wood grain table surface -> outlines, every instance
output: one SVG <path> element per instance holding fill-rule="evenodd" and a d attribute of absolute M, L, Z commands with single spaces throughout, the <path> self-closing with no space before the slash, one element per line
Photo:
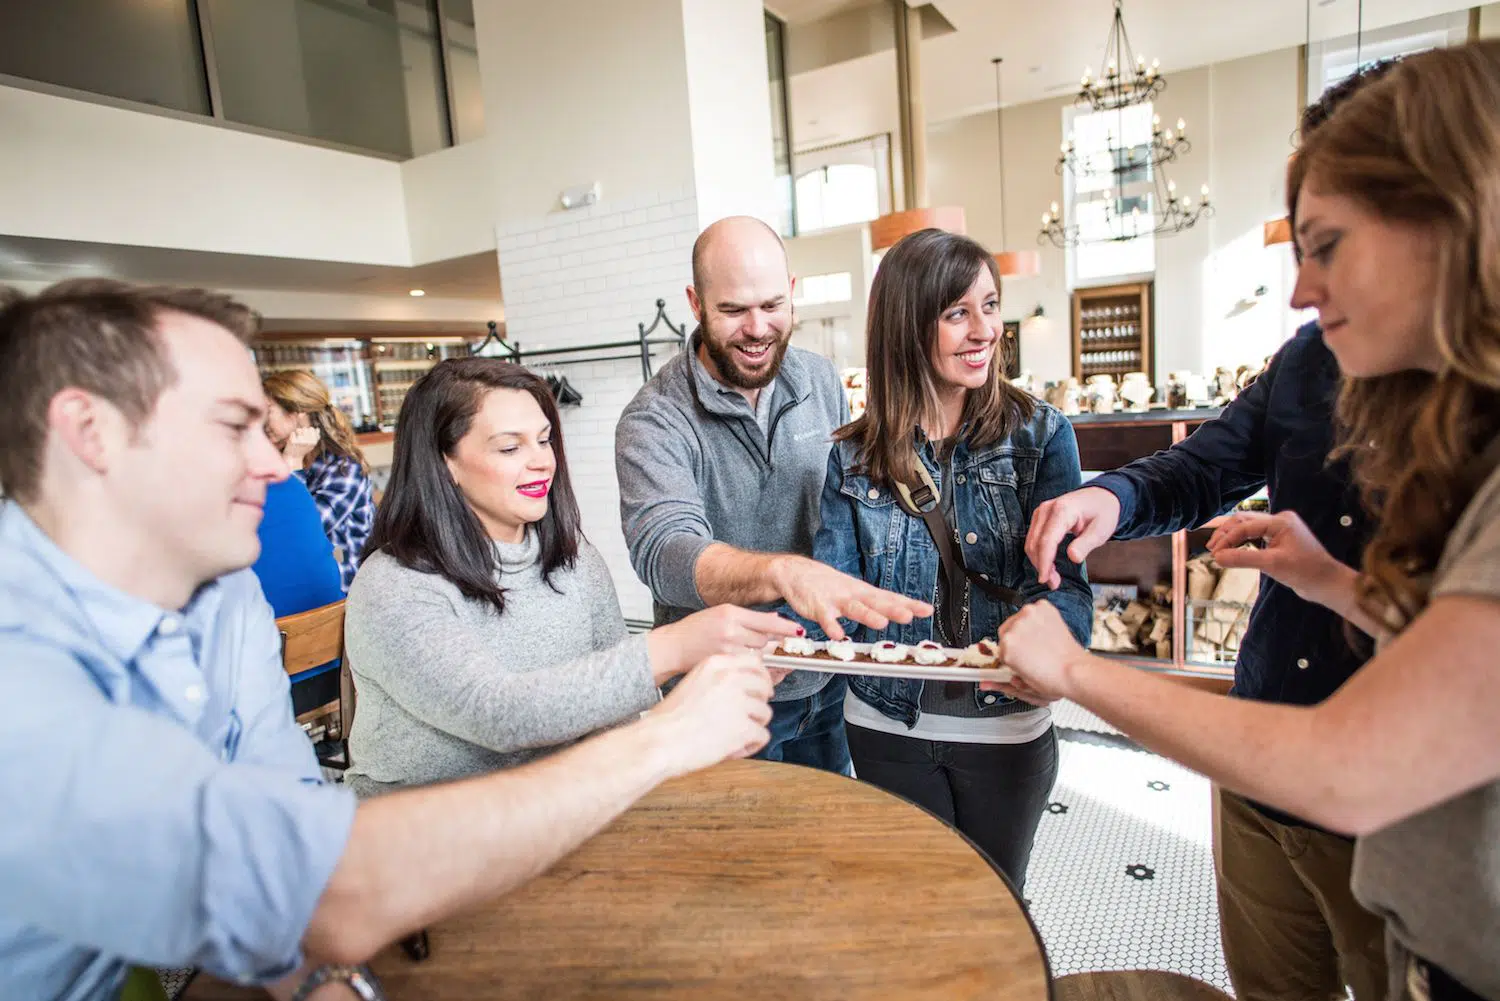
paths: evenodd
<path fill-rule="evenodd" d="M 799 766 L 740 760 L 666 783 L 542 877 L 478 910 L 431 927 L 431 956 L 417 963 L 393 946 L 372 962 L 392 1001 L 500 1001 L 504 999 L 736 999 L 960 1001 L 1044 1001 L 1049 995 L 1047 967 L 1033 928 L 1006 882 L 961 836 L 922 810 L 865 783 Z M 184 997 L 195 1001 L 237 1001 L 257 995 L 199 976 Z"/>

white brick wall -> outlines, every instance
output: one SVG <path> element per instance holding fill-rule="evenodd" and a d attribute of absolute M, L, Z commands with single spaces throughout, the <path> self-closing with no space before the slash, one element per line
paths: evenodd
<path fill-rule="evenodd" d="M 683 290 L 691 279 L 691 248 L 698 231 L 697 202 L 692 189 L 679 189 L 603 202 L 587 208 L 508 224 L 498 229 L 497 237 L 508 338 L 526 351 L 635 338 L 638 324 L 653 319 L 656 299 L 664 299 L 673 322 L 692 324 Z M 614 467 L 614 430 L 621 412 L 643 383 L 638 359 L 547 365 L 544 358 L 531 364 L 538 371 L 564 373 L 584 398 L 583 405 L 564 410 L 563 426 L 569 463 L 587 537 L 600 551 L 611 570 L 626 618 L 651 619 L 651 598 L 630 565 L 620 525 L 618 487 Z M 672 353 L 663 347 L 652 365 L 658 369 Z M 631 349 L 616 349 L 603 354 L 625 354 Z"/>

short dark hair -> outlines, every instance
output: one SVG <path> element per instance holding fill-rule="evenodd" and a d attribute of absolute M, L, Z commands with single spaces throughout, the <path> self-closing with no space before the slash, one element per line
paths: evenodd
<path fill-rule="evenodd" d="M 1368 84 L 1386 75 L 1400 60 L 1396 57 L 1381 60 L 1359 69 L 1324 91 L 1317 100 L 1306 106 L 1300 118 L 1298 132 L 1299 140 L 1305 138 L 1329 119 L 1334 112 Z"/>
<path fill-rule="evenodd" d="M 582 534 L 580 512 L 571 486 L 558 407 L 545 381 L 523 367 L 494 358 L 470 357 L 442 360 L 409 389 L 399 413 L 390 479 L 363 555 L 383 550 L 405 567 L 445 578 L 467 598 L 485 601 L 503 614 L 506 591 L 497 583 L 498 558 L 492 541 L 450 474 L 445 461 L 468 431 L 488 392 L 499 389 L 521 390 L 534 398 L 552 427 L 551 442 L 557 464 L 546 514 L 538 526 L 542 578 L 552 587 L 551 575 L 559 569 L 574 566 Z"/>
<path fill-rule="evenodd" d="M 185 313 L 215 323 L 249 346 L 258 332 L 260 318 L 253 310 L 225 295 L 203 289 L 134 285 L 116 280 L 91 278 L 62 281 L 31 297 L 9 288 L 0 288 L 0 424 L 0 488 L 22 502 L 34 502 L 39 491 L 50 403 L 58 391 L 75 386 L 111 402 L 136 427 L 148 418 L 162 392 L 178 380 L 157 329 L 163 313 Z"/>

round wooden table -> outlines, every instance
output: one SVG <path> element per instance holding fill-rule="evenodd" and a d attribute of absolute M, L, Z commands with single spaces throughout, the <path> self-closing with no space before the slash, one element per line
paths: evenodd
<path fill-rule="evenodd" d="M 799 766 L 740 760 L 662 785 L 593 839 L 536 880 L 480 909 L 430 928 L 431 957 L 417 963 L 392 946 L 372 962 L 392 1001 L 499 1001 L 503 999 L 809 999 L 1044 1001 L 1049 993 L 1047 966 L 1034 930 L 1005 880 L 964 838 L 917 807 L 865 783 Z M 200 976 L 184 996 L 199 1001 L 225 1001 L 252 996 Z"/>

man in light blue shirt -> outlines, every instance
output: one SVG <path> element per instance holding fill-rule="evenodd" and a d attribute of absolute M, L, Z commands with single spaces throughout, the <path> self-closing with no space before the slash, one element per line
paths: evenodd
<path fill-rule="evenodd" d="M 351 998 L 360 972 L 347 968 L 403 934 L 506 890 L 544 870 L 665 778 L 755 750 L 765 741 L 772 682 L 757 656 L 709 657 L 648 717 L 517 771 L 399 793 L 358 806 L 346 789 L 322 784 L 311 747 L 293 720 L 273 616 L 251 571 L 266 486 L 289 472 L 264 433 L 264 400 L 249 351 L 257 317 L 216 293 L 85 280 L 62 283 L 28 300 L 0 287 L 0 485 L 10 500 L 0 501 L 0 1000 L 95 1001 L 117 998 L 131 966 L 194 966 L 301 1001 Z"/>

